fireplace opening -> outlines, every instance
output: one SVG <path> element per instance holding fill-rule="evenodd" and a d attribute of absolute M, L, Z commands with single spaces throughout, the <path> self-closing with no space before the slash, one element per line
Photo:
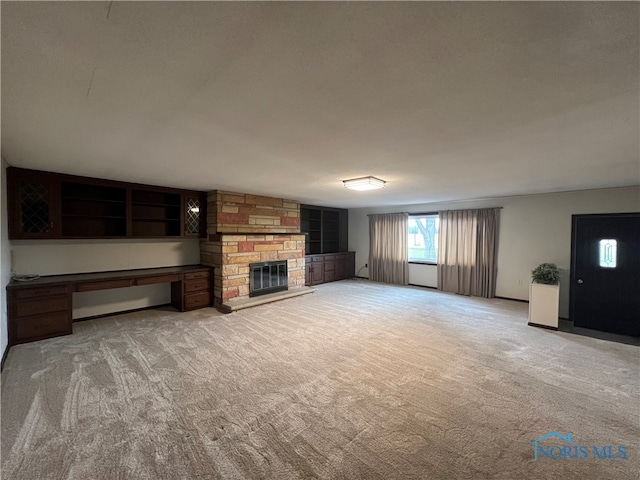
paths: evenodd
<path fill-rule="evenodd" d="M 277 261 L 257 263 L 252 263 L 249 265 L 250 269 L 250 291 L 249 296 L 252 297 L 280 291 L 284 291 L 288 290 L 288 277 L 287 260 L 282 261 Z"/>

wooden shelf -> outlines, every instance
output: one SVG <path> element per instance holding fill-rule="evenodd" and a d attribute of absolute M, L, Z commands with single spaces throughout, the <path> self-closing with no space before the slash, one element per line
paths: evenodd
<path fill-rule="evenodd" d="M 135 201 L 131 203 L 134 206 L 146 206 L 159 207 L 178 208 L 181 206 L 178 204 L 173 204 L 175 203 L 169 204 L 158 203 L 148 202 L 135 202 Z"/>
<path fill-rule="evenodd" d="M 62 217 L 65 218 L 83 218 L 116 219 L 120 219 L 125 220 L 126 216 L 108 216 L 102 215 L 82 214 L 63 214 Z"/>
<path fill-rule="evenodd" d="M 150 222 L 179 222 L 181 218 L 164 218 L 146 217 L 148 218 L 140 217 L 135 217 L 131 220 L 135 221 Z"/>
<path fill-rule="evenodd" d="M 347 250 L 348 236 L 348 211 L 344 209 L 306 205 L 301 205 L 301 232 L 306 234 L 307 238 L 305 250 L 306 254 L 317 254 L 343 252 Z"/>
<path fill-rule="evenodd" d="M 93 238 L 134 237 L 138 238 L 179 237 L 203 237 L 206 233 L 206 193 L 162 187 L 149 186 L 92 178 L 67 175 L 9 167 L 7 171 L 9 214 L 9 239 Z M 197 213 L 190 209 L 193 205 L 198 207 Z"/>
<path fill-rule="evenodd" d="M 80 197 L 64 196 L 63 194 L 62 199 L 63 201 L 84 202 L 107 203 L 121 204 L 123 205 L 127 204 L 125 200 L 120 200 L 106 199 L 94 198 Z"/>

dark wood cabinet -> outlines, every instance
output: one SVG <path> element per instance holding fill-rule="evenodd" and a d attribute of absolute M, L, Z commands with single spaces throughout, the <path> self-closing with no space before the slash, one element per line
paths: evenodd
<path fill-rule="evenodd" d="M 13 281 L 7 286 L 9 346 L 68 334 L 72 334 L 72 293 L 77 292 L 86 292 L 152 284 L 171 283 L 171 305 L 179 311 L 186 311 L 211 306 L 211 267 L 199 265 L 188 266 L 170 267 L 110 272 L 101 272 L 82 274 L 61 275 L 39 278 L 30 282 Z"/>
<path fill-rule="evenodd" d="M 48 286 L 25 287 L 8 290 L 9 344 L 11 345 L 54 337 L 72 333 L 72 312 L 71 285 L 54 285 Z"/>
<path fill-rule="evenodd" d="M 202 270 L 189 272 L 184 274 L 184 282 L 172 284 L 172 303 L 174 307 L 182 311 L 188 311 L 212 305 L 211 304 L 211 275 L 210 268 L 203 268 Z"/>
<path fill-rule="evenodd" d="M 305 261 L 306 285 L 313 285 L 340 280 L 353 277 L 355 273 L 355 252 L 347 252 L 348 244 L 348 211 L 344 209 L 306 205 L 301 205 L 301 233 L 306 234 Z"/>
<path fill-rule="evenodd" d="M 300 231 L 306 235 L 305 254 L 305 277 L 307 285 L 317 285 L 353 277 L 355 273 L 355 252 L 347 252 L 348 236 L 348 211 L 340 208 L 320 207 L 312 205 L 300 205 Z"/>
<path fill-rule="evenodd" d="M 127 188 L 88 183 L 61 182 L 61 237 L 121 237 L 126 236 L 127 230 L 126 214 L 127 210 Z"/>
<path fill-rule="evenodd" d="M 8 167 L 9 239 L 88 238 L 155 238 L 178 237 L 203 237 L 206 233 L 206 193 L 162 187 L 158 187 L 29 170 Z"/>
<path fill-rule="evenodd" d="M 131 235 L 135 237 L 176 237 L 182 235 L 181 221 L 182 207 L 182 196 L 178 193 L 145 189 L 131 189 Z"/>
<path fill-rule="evenodd" d="M 8 193 L 7 197 L 9 217 L 9 238 L 20 238 L 24 239 L 41 238 L 57 238 L 61 236 L 60 202 L 60 183 L 53 175 L 42 172 L 16 169 L 9 167 L 8 171 Z"/>
<path fill-rule="evenodd" d="M 314 285 L 351 278 L 355 275 L 355 252 L 343 252 L 334 254 L 326 254 L 310 255 L 305 257 L 306 281 L 306 285 Z"/>
<path fill-rule="evenodd" d="M 206 217 L 205 212 L 207 201 L 207 196 L 205 192 L 194 194 L 186 194 L 184 197 L 184 204 L 183 208 L 184 218 L 184 224 L 183 229 L 185 236 L 200 237 L 204 238 L 206 235 Z"/>
<path fill-rule="evenodd" d="M 347 250 L 348 238 L 348 211 L 344 209 L 306 205 L 301 205 L 301 233 L 306 234 L 306 240 L 305 253 L 309 255 L 327 253 L 345 252 Z"/>
<path fill-rule="evenodd" d="M 306 262 L 309 262 L 310 268 L 310 275 L 307 279 L 306 283 L 309 285 L 315 285 L 319 284 L 324 283 L 324 264 L 323 257 L 320 255 L 316 256 L 306 257 Z"/>

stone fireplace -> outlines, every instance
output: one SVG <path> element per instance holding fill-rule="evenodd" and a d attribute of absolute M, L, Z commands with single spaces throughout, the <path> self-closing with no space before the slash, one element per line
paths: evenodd
<path fill-rule="evenodd" d="M 251 280 L 252 264 L 280 261 L 286 261 L 287 283 L 286 288 L 291 289 L 305 287 L 305 236 L 300 233 L 300 207 L 298 202 L 277 198 L 217 190 L 208 194 L 207 239 L 201 241 L 201 263 L 214 267 L 214 306 L 222 307 L 225 302 L 249 298 L 251 291 Z"/>

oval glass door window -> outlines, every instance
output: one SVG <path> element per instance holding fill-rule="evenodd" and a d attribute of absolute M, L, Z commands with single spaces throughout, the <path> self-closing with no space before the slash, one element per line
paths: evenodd
<path fill-rule="evenodd" d="M 617 264 L 617 240 L 613 239 L 601 239 L 599 243 L 599 266 L 603 268 L 616 268 Z"/>

